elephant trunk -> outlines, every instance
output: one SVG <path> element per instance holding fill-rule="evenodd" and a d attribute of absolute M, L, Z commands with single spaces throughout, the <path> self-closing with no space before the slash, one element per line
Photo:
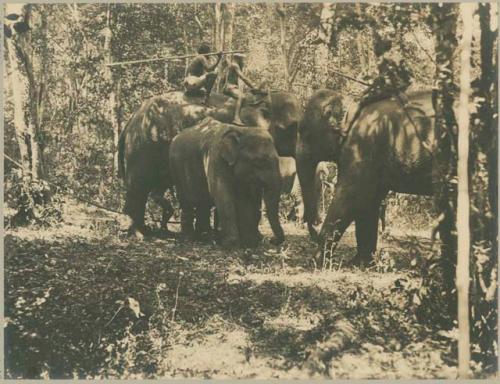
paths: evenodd
<path fill-rule="evenodd" d="M 313 226 L 319 222 L 317 190 L 315 183 L 316 183 L 316 169 L 319 162 L 313 158 L 310 153 L 308 153 L 302 150 L 298 150 L 296 158 L 297 174 L 298 175 L 301 188 L 304 205 L 304 220 L 308 225 L 309 232 L 311 237 L 316 240 L 318 236 L 317 232 Z"/>
<path fill-rule="evenodd" d="M 281 189 L 281 184 L 279 181 L 268 187 L 264 189 L 264 201 L 269 222 L 274 235 L 274 239 L 272 241 L 273 244 L 277 245 L 282 243 L 285 239 L 283 230 L 280 223 L 279 216 L 279 205 Z"/>

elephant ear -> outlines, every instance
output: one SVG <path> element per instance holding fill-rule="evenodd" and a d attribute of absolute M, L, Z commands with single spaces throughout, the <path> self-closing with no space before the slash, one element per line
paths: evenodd
<path fill-rule="evenodd" d="M 220 150 L 220 156 L 231 166 L 233 166 L 237 160 L 239 148 L 238 148 L 240 140 L 240 133 L 236 131 L 228 131 L 224 136 L 221 143 Z"/>

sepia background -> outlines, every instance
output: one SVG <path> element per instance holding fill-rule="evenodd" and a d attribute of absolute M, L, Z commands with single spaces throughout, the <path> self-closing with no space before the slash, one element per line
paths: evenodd
<path fill-rule="evenodd" d="M 470 376 L 477 378 L 490 377 L 497 372 L 497 116 L 497 4 L 483 3 L 472 7 L 472 45 L 463 47 L 464 11 L 456 4 L 276 3 L 120 4 L 6 4 L 4 11 L 4 79 L 5 370 L 7 378 L 159 378 L 184 377 L 207 378 L 455 378 L 458 374 L 458 337 L 455 292 L 447 292 L 446 273 L 442 274 L 440 248 L 430 240 L 440 214 L 443 195 L 456 210 L 456 195 L 445 192 L 438 199 L 393 193 L 387 201 L 386 228 L 382 231 L 374 264 L 362 269 L 340 263 L 335 270 L 313 271 L 310 260 L 315 248 L 300 218 L 293 214 L 301 192 L 289 191 L 282 196 L 281 216 L 287 240 L 283 247 L 270 246 L 269 241 L 252 250 L 226 251 L 214 244 L 188 243 L 170 239 L 131 240 L 124 235 L 124 188 L 117 174 L 117 140 L 128 119 L 148 97 L 181 88 L 189 59 L 172 59 L 129 65 L 105 66 L 109 63 L 193 54 L 203 40 L 211 43 L 213 51 L 246 50 L 245 74 L 255 83 L 293 92 L 304 105 L 316 90 L 327 87 L 340 93 L 346 106 L 358 99 L 378 69 L 373 47 L 373 30 L 389 34 L 392 44 L 391 54 L 411 67 L 413 81 L 410 90 L 447 89 L 458 102 L 460 78 L 466 70 L 471 78 L 469 154 L 470 231 Z M 330 162 L 322 191 L 321 212 L 324 216 L 334 191 L 336 165 Z M 339 260 L 349 260 L 356 252 L 354 229 L 350 228 L 338 248 Z M 161 216 L 158 205 L 149 202 L 146 218 L 149 225 L 158 228 Z M 463 49 L 471 51 L 470 68 L 459 63 Z M 445 186 L 456 185 L 456 175 L 442 181 Z M 458 155 L 454 151 L 448 159 L 456 166 Z M 271 230 L 262 222 L 262 232 L 269 238 Z M 170 228 L 178 231 L 178 212 Z M 457 139 L 457 131 L 449 131 L 451 142 Z M 452 85 L 440 87 L 443 78 Z"/>

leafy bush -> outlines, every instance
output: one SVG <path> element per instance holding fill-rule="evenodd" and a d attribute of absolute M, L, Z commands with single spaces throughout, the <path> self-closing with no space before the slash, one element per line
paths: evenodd
<path fill-rule="evenodd" d="M 29 177 L 22 175 L 21 170 L 14 172 L 14 182 L 6 194 L 7 199 L 12 202 L 12 207 L 16 212 L 10 221 L 11 226 L 33 224 L 47 226 L 52 225 L 61 221 L 62 209 L 60 196 L 53 192 L 50 186 L 45 180 L 34 180 Z"/>

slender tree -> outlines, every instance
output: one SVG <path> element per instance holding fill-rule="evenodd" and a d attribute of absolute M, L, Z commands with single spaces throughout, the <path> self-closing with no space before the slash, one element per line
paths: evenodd
<path fill-rule="evenodd" d="M 276 6 L 276 10 L 278 17 L 279 21 L 280 39 L 280 45 L 284 78 L 285 83 L 289 90 L 291 86 L 290 81 L 289 66 L 288 53 L 286 41 L 286 9 L 284 3 L 277 3 Z"/>
<path fill-rule="evenodd" d="M 470 247 L 469 206 L 469 173 L 468 166 L 469 144 L 469 107 L 471 69 L 470 65 L 472 36 L 473 15 L 476 5 L 472 3 L 461 3 L 460 12 L 463 28 L 461 47 L 460 88 L 460 107 L 458 117 L 458 168 L 457 172 L 458 180 L 457 215 L 458 249 L 456 275 L 456 283 L 458 296 L 459 354 L 459 377 L 465 379 L 469 377 L 470 344 L 469 305 L 469 285 L 470 281 L 469 272 Z"/>
<path fill-rule="evenodd" d="M 231 50 L 233 45 L 233 33 L 234 27 L 235 11 L 235 7 L 236 7 L 234 3 L 223 3 L 223 22 L 224 28 L 223 45 L 222 50 Z"/>
<path fill-rule="evenodd" d="M 120 133 L 119 101 L 120 97 L 119 93 L 120 89 L 120 82 L 110 66 L 105 66 L 104 75 L 105 73 L 105 78 L 109 86 L 108 107 L 108 114 L 113 133 L 113 141 L 115 150 L 113 163 L 115 172 L 118 170 L 118 144 Z M 106 14 L 106 24 L 103 32 L 104 36 L 104 44 L 103 49 L 106 62 L 110 63 L 114 61 L 113 48 L 113 34 L 112 21 L 113 17 L 112 12 L 112 4 L 108 4 Z"/>
<path fill-rule="evenodd" d="M 314 56 L 316 72 L 316 80 L 317 84 L 322 86 L 327 83 L 328 75 L 327 69 L 328 67 L 329 46 L 332 38 L 332 34 L 334 29 L 335 4 L 329 3 L 323 3 L 320 18 L 320 22 L 318 32 L 318 43 L 315 50 L 315 56 Z"/>
<path fill-rule="evenodd" d="M 441 219 L 438 225 L 438 229 L 442 243 L 441 252 L 441 264 L 446 291 L 450 297 L 451 304 L 450 311 L 455 307 L 456 299 L 451 293 L 454 287 L 457 245 L 455 220 L 457 191 L 456 187 L 457 161 L 457 125 L 453 109 L 454 96 L 456 92 L 456 87 L 454 80 L 453 56 L 458 44 L 456 39 L 457 21 L 457 4 L 447 3 L 432 3 L 431 8 L 432 20 L 431 24 L 435 38 L 436 66 L 434 95 L 433 100 L 435 112 L 435 136 L 437 141 L 433 167 L 433 180 L 435 196 L 435 202 Z"/>
<path fill-rule="evenodd" d="M 497 84 L 498 76 L 497 65 L 494 60 L 497 49 L 497 31 L 492 29 L 492 8 L 490 3 L 480 3 L 478 7 L 480 36 L 479 63 L 480 71 L 472 83 L 475 109 L 471 117 L 471 135 L 472 139 L 470 152 L 471 184 L 471 212 L 472 244 L 473 249 L 471 267 L 472 284 L 471 289 L 471 316 L 474 326 L 472 330 L 472 341 L 479 346 L 481 361 L 487 370 L 496 372 L 498 366 L 496 341 L 498 332 L 498 290 L 497 286 L 498 256 L 497 234 L 498 230 L 497 195 L 498 186 L 497 173 L 498 133 L 498 91 Z"/>
<path fill-rule="evenodd" d="M 362 34 L 357 32 L 356 39 L 357 50 L 360 62 L 362 75 L 366 75 L 367 74 L 369 69 L 368 58 L 366 54 L 365 46 L 363 43 Z M 358 2 L 356 2 L 355 5 L 356 14 L 360 16 L 362 15 L 361 4 Z"/>
<path fill-rule="evenodd" d="M 11 35 L 7 40 L 10 83 L 13 95 L 16 135 L 21 156 L 21 162 L 26 175 L 30 175 L 31 180 L 36 180 L 43 176 L 43 163 L 40 142 L 42 127 L 44 88 L 43 76 L 39 74 L 44 72 L 44 68 L 35 68 L 36 64 L 43 65 L 47 56 L 42 56 L 41 63 L 34 55 L 32 40 L 32 32 L 35 16 L 42 20 L 36 28 L 40 28 L 40 33 L 44 33 L 47 25 L 45 16 L 42 10 L 38 16 L 33 13 L 33 5 L 29 4 L 23 6 L 14 23 L 8 27 Z"/>

